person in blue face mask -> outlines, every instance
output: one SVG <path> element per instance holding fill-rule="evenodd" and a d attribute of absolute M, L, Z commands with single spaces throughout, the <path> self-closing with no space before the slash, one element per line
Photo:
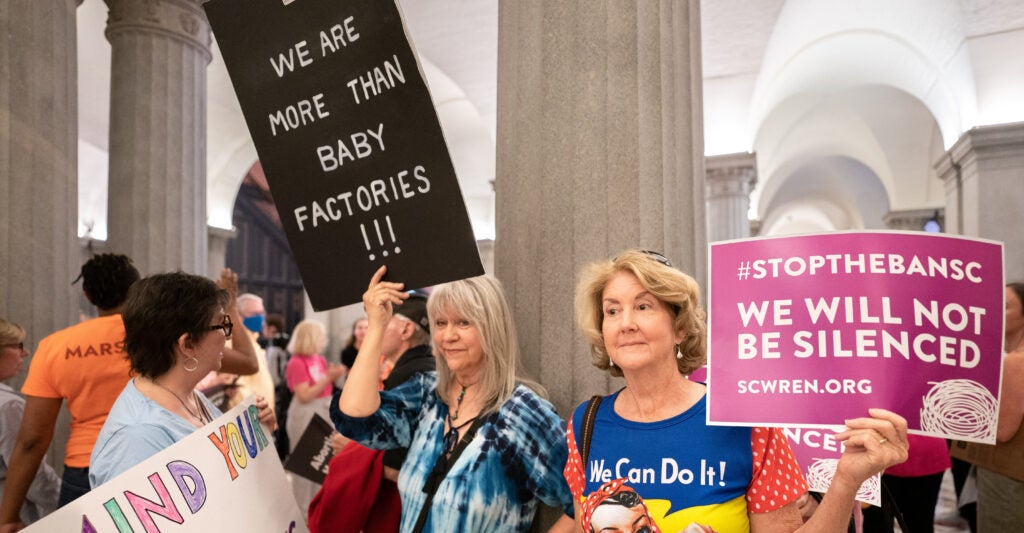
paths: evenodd
<path fill-rule="evenodd" d="M 250 395 L 255 393 L 267 399 L 270 405 L 275 405 L 275 397 L 273 379 L 267 367 L 264 350 L 257 347 L 257 358 L 259 362 L 259 369 L 255 374 L 243 376 L 225 376 L 225 381 L 234 385 L 233 389 L 228 396 L 228 408 L 232 407 Z M 266 314 L 262 298 L 254 294 L 244 293 L 237 297 L 236 306 L 243 321 L 244 331 L 240 332 L 249 335 L 255 341 L 263 330 Z"/>
<path fill-rule="evenodd" d="M 238 296 L 237 301 L 237 305 L 243 319 L 243 323 L 246 329 L 250 332 L 258 335 L 262 333 L 264 327 L 266 316 L 266 312 L 262 298 L 252 293 L 245 293 Z"/>

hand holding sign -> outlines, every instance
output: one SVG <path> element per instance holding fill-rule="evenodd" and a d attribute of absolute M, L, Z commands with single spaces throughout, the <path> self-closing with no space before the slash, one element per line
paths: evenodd
<path fill-rule="evenodd" d="M 408 297 L 408 293 L 403 291 L 404 283 L 381 281 L 387 270 L 387 266 L 380 266 L 372 277 L 367 290 L 363 295 L 363 302 L 368 321 L 368 330 L 375 326 L 384 327 L 393 315 L 393 305 L 398 305 Z"/>
<path fill-rule="evenodd" d="M 257 416 L 259 423 L 267 427 L 272 431 L 277 428 L 277 419 L 272 408 L 263 396 L 256 395 L 255 400 L 255 404 L 258 413 Z"/>
<path fill-rule="evenodd" d="M 906 461 L 908 456 L 907 423 L 903 417 L 883 409 L 869 409 L 870 417 L 857 418 L 846 421 L 847 430 L 837 434 L 835 439 L 845 445 L 845 450 L 839 462 L 833 482 L 847 483 L 856 490 L 864 481 L 888 467 Z"/>

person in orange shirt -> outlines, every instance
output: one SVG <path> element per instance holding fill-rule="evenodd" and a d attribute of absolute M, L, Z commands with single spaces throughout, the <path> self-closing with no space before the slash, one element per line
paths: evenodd
<path fill-rule="evenodd" d="M 10 461 L 7 484 L 0 507 L 0 531 L 15 531 L 21 527 L 18 513 L 32 479 L 53 438 L 54 428 L 63 400 L 67 398 L 72 420 L 58 505 L 62 506 L 89 491 L 88 466 L 93 444 L 113 402 L 129 378 L 129 368 L 124 352 L 124 329 L 119 312 L 129 289 L 141 277 L 129 257 L 115 254 L 99 254 L 82 265 L 80 277 L 86 297 L 100 310 L 98 317 L 53 333 L 40 342 L 31 363 L 22 391 L 26 397 L 24 416 Z"/>
<path fill-rule="evenodd" d="M 124 348 L 125 330 L 120 313 L 130 288 L 141 276 L 129 257 L 117 254 L 99 254 L 82 265 L 80 276 L 87 299 L 98 308 L 98 317 L 53 333 L 41 341 L 32 359 L 22 391 L 26 397 L 24 416 L 8 466 L 7 479 L 0 507 L 0 533 L 16 532 L 24 526 L 18 514 L 33 478 L 53 438 L 54 428 L 62 403 L 66 399 L 72 420 L 58 505 L 63 506 L 90 491 L 88 466 L 93 447 L 112 405 L 132 376 Z M 233 352 L 225 351 L 223 366 L 232 368 L 234 372 L 253 373 L 259 368 L 251 343 L 240 342 Z M 226 268 L 218 283 L 233 295 L 237 290 L 237 277 Z M 226 312 L 240 322 L 232 305 Z"/>

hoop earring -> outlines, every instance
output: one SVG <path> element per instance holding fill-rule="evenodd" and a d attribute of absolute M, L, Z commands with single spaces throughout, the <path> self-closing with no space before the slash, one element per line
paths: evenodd
<path fill-rule="evenodd" d="M 193 372 L 197 370 L 199 366 L 198 358 L 193 356 L 193 357 L 188 358 L 184 361 L 183 365 L 184 369 L 188 372 Z M 189 365 L 189 360 L 193 363 L 191 367 Z"/>
<path fill-rule="evenodd" d="M 683 359 L 683 355 L 681 351 L 677 346 L 676 358 L 677 360 L 681 360 Z"/>

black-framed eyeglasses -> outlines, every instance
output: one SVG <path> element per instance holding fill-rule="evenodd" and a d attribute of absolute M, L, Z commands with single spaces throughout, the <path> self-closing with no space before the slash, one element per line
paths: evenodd
<path fill-rule="evenodd" d="M 17 343 L 10 343 L 2 345 L 5 347 L 10 347 L 18 349 L 20 351 L 24 350 L 24 342 L 21 342 Z"/>
<path fill-rule="evenodd" d="M 231 336 L 233 328 L 233 323 L 229 315 L 225 314 L 221 323 L 221 324 L 214 325 L 209 327 L 210 330 L 223 330 L 225 337 L 229 339 Z"/>

